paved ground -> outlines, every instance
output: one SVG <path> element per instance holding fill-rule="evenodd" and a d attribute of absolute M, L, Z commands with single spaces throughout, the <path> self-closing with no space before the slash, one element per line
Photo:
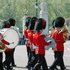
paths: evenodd
<path fill-rule="evenodd" d="M 14 68 L 14 70 L 28 70 L 24 67 L 27 65 L 27 55 L 25 45 L 19 45 L 16 47 L 15 54 L 15 62 L 17 66 L 17 67 Z M 64 61 L 67 68 L 67 70 L 70 70 L 70 41 L 67 41 L 65 44 L 65 48 L 64 57 Z M 46 58 L 48 66 L 50 66 L 52 63 L 54 59 L 53 56 L 53 52 L 50 48 L 49 50 L 46 50 Z"/>

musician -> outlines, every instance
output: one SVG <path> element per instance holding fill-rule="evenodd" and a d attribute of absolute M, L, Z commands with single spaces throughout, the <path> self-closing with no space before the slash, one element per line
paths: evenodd
<path fill-rule="evenodd" d="M 3 57 L 3 51 L 1 50 L 6 50 L 7 46 L 6 48 L 5 44 L 9 45 L 9 41 L 8 43 L 6 40 L 5 41 L 3 36 L 0 32 L 0 69 L 3 70 L 3 65 L 2 61 Z M 5 21 L 3 22 L 7 24 L 7 21 Z M 5 27 L 5 24 L 3 24 L 3 27 Z M 9 25 L 8 26 L 9 28 Z"/>
<path fill-rule="evenodd" d="M 65 19 L 62 17 L 57 17 L 54 22 L 55 24 L 55 28 L 53 34 L 51 34 L 51 37 L 55 40 L 56 44 L 54 49 L 53 47 L 54 55 L 55 59 L 53 63 L 49 69 L 50 70 L 54 70 L 56 67 L 56 65 L 59 65 L 61 70 L 65 70 L 65 67 L 63 59 L 64 49 L 64 44 L 65 40 L 63 36 L 63 33 L 61 32 L 63 25 L 64 27 Z"/>
<path fill-rule="evenodd" d="M 46 21 L 44 19 L 40 18 L 39 17 L 38 22 L 36 26 L 36 34 L 35 32 L 34 36 L 33 40 L 34 38 L 34 43 L 37 47 L 35 50 L 35 54 L 37 55 L 38 59 L 37 63 L 34 68 L 34 70 L 39 70 L 42 65 L 43 70 L 48 70 L 48 69 L 45 57 L 45 46 L 50 44 L 51 42 L 52 41 L 46 42 L 44 38 L 45 36 L 46 35 L 42 34 L 42 30 L 44 30 L 46 26 Z"/>
<path fill-rule="evenodd" d="M 36 63 L 37 62 L 35 52 L 35 48 L 36 48 L 33 43 L 33 35 L 35 32 L 35 26 L 37 22 L 38 18 L 36 17 L 32 17 L 31 20 L 30 27 L 29 25 L 30 32 L 28 34 L 28 38 L 30 42 L 30 47 L 32 54 L 31 58 L 32 58 L 30 61 L 29 65 L 30 67 L 34 67 L 34 66 Z"/>
<path fill-rule="evenodd" d="M 11 53 L 12 49 L 8 48 L 7 47 L 4 53 L 5 53 L 5 61 L 3 63 L 4 68 L 6 68 L 8 70 L 12 70 L 12 67 L 10 66 L 12 58 L 11 60 Z M 1 28 L 10 28 L 10 23 L 8 21 L 4 21 L 3 23 L 3 27 Z"/>
<path fill-rule="evenodd" d="M 3 67 L 2 61 L 3 59 L 3 51 L 1 51 L 6 49 L 6 48 L 5 44 L 9 45 L 9 41 L 8 43 L 7 41 L 3 39 L 3 36 L 0 32 L 0 70 L 4 70 Z"/>
<path fill-rule="evenodd" d="M 28 59 L 28 63 L 26 67 L 28 68 L 30 66 L 28 66 L 31 59 L 31 57 L 32 53 L 31 55 L 30 43 L 28 38 L 28 34 L 30 31 L 29 26 L 31 21 L 31 17 L 27 17 L 25 21 L 25 24 L 24 35 L 26 39 L 26 44 L 25 42 L 26 46 Z"/>
<path fill-rule="evenodd" d="M 9 27 L 15 29 L 18 33 L 19 35 L 19 30 L 18 29 L 15 25 L 16 23 L 15 19 L 11 18 L 8 20 L 11 26 Z M 11 65 L 12 67 L 16 67 L 15 60 L 14 61 L 14 56 L 15 48 L 13 48 L 11 52 Z"/>

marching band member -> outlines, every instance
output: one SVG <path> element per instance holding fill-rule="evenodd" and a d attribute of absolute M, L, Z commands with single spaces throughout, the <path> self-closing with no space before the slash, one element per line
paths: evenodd
<path fill-rule="evenodd" d="M 26 44 L 25 42 L 27 51 L 28 59 L 28 63 L 26 67 L 28 68 L 28 65 L 31 59 L 30 56 L 31 58 L 31 54 L 30 43 L 28 37 L 28 33 L 30 32 L 29 27 L 31 21 L 31 17 L 27 17 L 25 21 L 25 24 L 24 35 L 26 39 Z"/>
<path fill-rule="evenodd" d="M 6 48 L 5 52 L 4 50 L 5 56 L 5 61 L 3 63 L 4 68 L 8 70 L 12 70 L 11 66 L 10 65 L 12 59 L 11 56 L 12 54 L 11 53 L 12 49 L 8 48 Z M 7 21 L 5 21 L 3 27 L 4 28 L 10 28 L 10 23 Z"/>
<path fill-rule="evenodd" d="M 10 28 L 12 28 L 16 30 L 19 36 L 19 32 L 16 26 L 15 27 L 16 21 L 16 20 L 12 18 L 9 18 L 8 22 L 10 23 Z M 12 67 L 16 67 L 15 60 L 14 61 L 14 56 L 15 48 L 13 48 L 13 50 L 12 48 L 10 52 L 11 54 L 10 53 L 11 59 L 11 63 L 10 63 Z"/>
<path fill-rule="evenodd" d="M 64 44 L 65 40 L 63 36 L 63 33 L 61 32 L 61 28 L 64 26 L 65 20 L 63 17 L 59 17 L 57 18 L 56 18 L 54 22 L 55 26 L 55 28 L 52 34 L 51 35 L 52 38 L 54 39 L 56 43 L 55 48 L 53 48 L 54 54 L 55 59 L 53 63 L 49 69 L 50 70 L 54 70 L 58 64 L 60 66 L 61 70 L 65 70 L 65 67 L 63 59 L 64 49 Z"/>
<path fill-rule="evenodd" d="M 0 69 L 3 70 L 3 65 L 2 61 L 3 57 L 3 51 L 1 51 L 1 50 L 5 50 L 4 51 L 8 48 L 5 46 L 5 44 L 10 45 L 8 44 L 10 43 L 5 40 L 4 39 L 3 34 L 0 33 L 0 63 Z M 3 27 L 4 29 L 5 25 L 4 23 L 2 27 Z M 5 21 L 3 22 L 7 24 L 7 21 Z M 9 25 L 8 26 L 9 28 Z"/>
<path fill-rule="evenodd" d="M 45 57 L 45 46 L 50 44 L 51 42 L 52 41 L 46 42 L 44 38 L 44 36 L 46 35 L 42 34 L 42 30 L 45 29 L 46 25 L 46 21 L 44 19 L 40 18 L 39 17 L 38 22 L 36 26 L 36 33 L 34 35 L 34 39 L 33 37 L 34 41 L 34 42 L 37 47 L 35 50 L 35 54 L 37 55 L 38 59 L 37 63 L 34 68 L 34 70 L 39 70 L 42 65 L 43 70 L 48 70 L 48 68 Z"/>
<path fill-rule="evenodd" d="M 3 39 L 3 36 L 0 32 L 0 69 L 3 70 L 4 70 L 3 67 L 2 61 L 3 59 L 3 51 L 1 50 L 5 50 L 7 47 L 6 48 L 5 44 L 9 45 L 9 41 L 8 43 L 7 41 Z"/>
<path fill-rule="evenodd" d="M 53 20 L 52 24 L 52 28 L 50 32 L 50 36 L 52 39 L 55 29 L 55 20 Z M 56 59 L 56 56 L 54 54 L 54 59 Z M 56 65 L 55 69 L 58 70 L 57 66 Z M 53 48 L 52 47 L 52 49 L 53 49 Z"/>
<path fill-rule="evenodd" d="M 34 30 L 37 20 L 38 20 L 37 17 L 32 17 L 31 20 L 30 27 L 29 25 L 30 32 L 28 34 L 28 38 L 30 42 L 30 46 L 32 54 L 31 60 L 29 64 L 30 67 L 34 67 L 34 66 L 36 62 L 35 49 L 35 47 L 33 43 L 33 35 L 35 32 L 35 30 Z"/>

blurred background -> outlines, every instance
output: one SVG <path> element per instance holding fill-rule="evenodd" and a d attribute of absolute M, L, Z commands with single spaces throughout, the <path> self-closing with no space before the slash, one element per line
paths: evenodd
<path fill-rule="evenodd" d="M 41 11 L 40 4 L 43 2 L 41 1 L 45 1 L 43 0 L 0 0 L 0 29 L 4 20 L 7 20 L 12 17 L 13 18 L 16 20 L 16 25 L 19 29 L 20 32 L 23 33 L 23 27 L 22 23 L 24 15 L 27 14 L 27 15 L 32 17 L 35 16 L 39 17 L 40 9 Z M 45 0 L 46 3 L 47 7 L 46 6 L 47 10 L 46 11 L 48 15 L 48 27 L 50 31 L 51 27 L 51 24 L 53 20 L 54 19 L 59 16 L 63 16 L 65 18 L 67 26 L 68 26 L 68 29 L 70 29 L 70 0 Z"/>

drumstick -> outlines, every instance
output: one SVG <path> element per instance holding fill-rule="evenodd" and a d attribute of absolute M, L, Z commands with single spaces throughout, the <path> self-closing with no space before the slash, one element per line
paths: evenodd
<path fill-rule="evenodd" d="M 14 42 L 9 43 L 12 44 L 14 44 Z"/>

